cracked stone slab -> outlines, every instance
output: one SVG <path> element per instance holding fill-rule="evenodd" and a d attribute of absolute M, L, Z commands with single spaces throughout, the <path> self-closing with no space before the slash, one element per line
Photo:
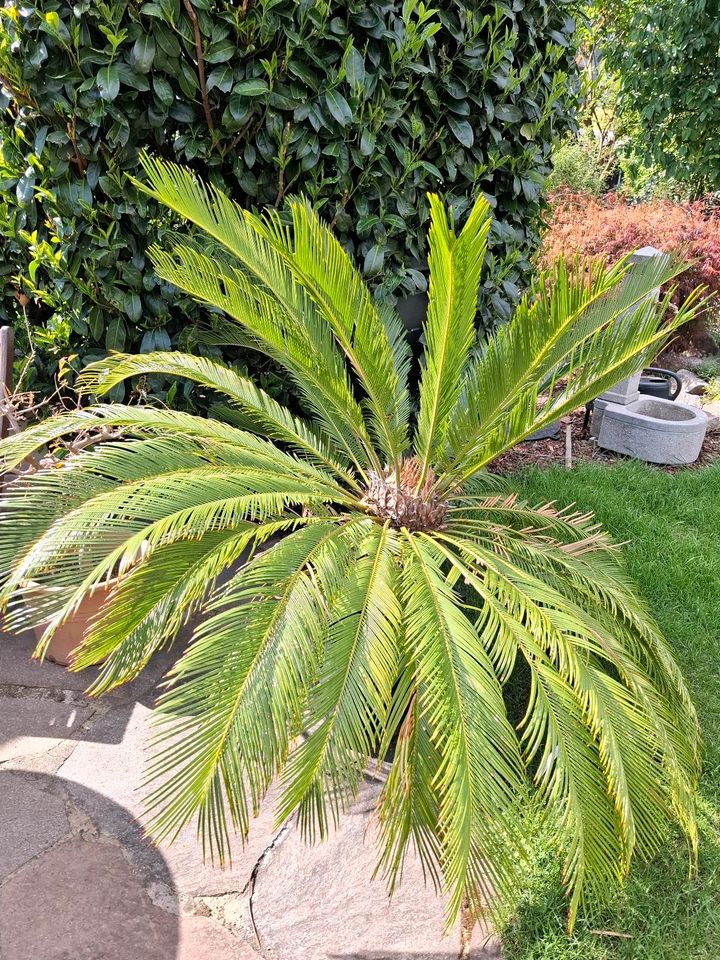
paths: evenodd
<path fill-rule="evenodd" d="M 31 777 L 0 769 L 0 795 L 2 799 L 3 819 L 0 847 L 0 885 L 23 865 L 70 834 L 70 828 L 63 800 L 44 789 L 41 783 Z"/>
<path fill-rule="evenodd" d="M 249 944 L 239 939 L 224 928 L 217 921 L 204 917 L 182 917 L 180 921 L 180 937 L 177 954 L 167 960 L 262 960 L 261 955 Z"/>
<path fill-rule="evenodd" d="M 148 791 L 140 787 L 145 775 L 152 710 L 137 702 L 127 722 L 112 710 L 94 724 L 91 738 L 79 744 L 58 772 L 67 780 L 66 787 L 93 818 L 102 822 L 103 828 L 118 837 L 137 866 L 152 874 L 156 860 L 156 848 L 141 835 L 136 821 L 142 819 L 144 797 Z M 249 838 L 243 850 L 239 838 L 233 846 L 233 865 L 224 869 L 203 862 L 201 848 L 193 823 L 184 829 L 174 842 L 160 847 L 181 896 L 210 896 L 243 891 L 248 884 L 255 864 L 274 837 L 272 802 L 271 796 L 251 825 Z M 125 727 L 122 743 L 114 743 L 113 725 L 120 723 Z M 95 808 L 102 805 L 103 796 L 119 805 L 109 810 Z"/>
<path fill-rule="evenodd" d="M 50 748 L 46 752 L 25 754 L 18 756 L 13 756 L 12 759 L 0 765 L 0 769 L 9 769 L 27 772 L 45 774 L 55 774 L 72 752 L 77 744 L 77 740 L 65 740 Z"/>
<path fill-rule="evenodd" d="M 92 707 L 50 698 L 28 698 L 21 696 L 0 696 L 0 763 L 47 752 L 67 740 L 77 739 L 80 734 L 80 729 L 89 719 L 94 711 Z"/>
<path fill-rule="evenodd" d="M 0 887 L 0 938 L 3 960 L 129 960 L 167 960 L 175 957 L 179 939 L 178 918 L 152 904 L 119 848 L 102 843 L 71 840 L 57 846 L 43 854 Z"/>
<path fill-rule="evenodd" d="M 380 782 L 367 779 L 354 805 L 341 821 L 338 830 L 325 842 L 311 847 L 304 842 L 298 830 L 288 831 L 259 864 L 252 899 L 253 914 L 263 950 L 277 960 L 456 960 L 461 953 L 460 925 L 448 937 L 443 936 L 444 904 L 431 887 L 424 884 L 420 860 L 408 856 L 401 884 L 391 901 L 381 879 L 371 880 L 377 857 L 371 817 Z M 498 943 L 487 926 L 477 924 L 464 956 L 469 960 L 488 960 L 500 957 Z"/>

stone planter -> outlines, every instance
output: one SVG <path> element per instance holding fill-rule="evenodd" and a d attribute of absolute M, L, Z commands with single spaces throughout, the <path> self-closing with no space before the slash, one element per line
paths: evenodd
<path fill-rule="evenodd" d="M 667 465 L 693 463 L 699 455 L 707 428 L 707 418 L 704 412 L 681 403 L 648 396 L 626 405 L 605 402 L 597 438 L 599 446 L 614 452 L 639 458 L 651 463 Z"/>

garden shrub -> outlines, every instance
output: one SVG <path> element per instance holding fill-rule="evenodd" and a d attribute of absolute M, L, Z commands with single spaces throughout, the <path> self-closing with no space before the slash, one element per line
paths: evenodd
<path fill-rule="evenodd" d="M 585 128 L 559 145 L 551 156 L 552 168 L 546 184 L 549 190 L 565 189 L 580 193 L 600 194 L 606 187 L 609 170 L 601 155 L 599 147 L 591 129 Z"/>
<path fill-rule="evenodd" d="M 496 212 L 488 258 L 488 282 L 480 299 L 483 325 L 507 316 L 537 239 L 537 217 L 552 141 L 570 127 L 574 78 L 572 0 L 441 4 L 436 10 L 414 1 L 259 0 L 240 3 L 200 0 L 38 2 L 0 7 L 0 270 L 4 279 L 0 321 L 17 322 L 24 304 L 51 374 L 58 355 L 77 352 L 79 365 L 108 349 L 152 350 L 188 344 L 198 306 L 158 279 L 144 253 L 150 243 L 161 240 L 174 222 L 152 202 L 138 195 L 125 175 L 137 172 L 139 149 L 186 163 L 248 207 L 281 206 L 288 195 L 301 192 L 309 196 L 382 294 L 403 295 L 421 288 L 428 189 L 443 192 L 461 221 L 473 196 L 485 191 Z"/>
<path fill-rule="evenodd" d="M 691 185 L 697 193 L 720 188 L 720 141 L 715 133 L 720 123 L 720 103 L 716 80 L 720 63 L 720 21 L 717 4 L 701 0 L 654 0 L 650 4 L 632 0 L 596 0 L 594 17 L 604 56 L 619 80 L 618 108 L 620 113 L 633 113 L 637 122 L 636 152 L 643 155 L 648 164 L 656 164 L 671 177 Z"/>
<path fill-rule="evenodd" d="M 629 146 L 618 155 L 618 166 L 621 174 L 619 188 L 624 196 L 635 201 L 666 200 L 678 202 L 686 202 L 692 199 L 691 191 L 687 183 L 676 180 L 655 163 L 648 163 L 644 154 L 636 152 L 633 146 Z"/>
<path fill-rule="evenodd" d="M 641 247 L 648 245 L 693 261 L 688 270 L 678 278 L 678 300 L 682 299 L 699 284 L 707 285 L 711 292 L 720 292 L 720 217 L 699 202 L 681 204 L 663 200 L 632 204 L 622 197 L 611 193 L 601 198 L 566 192 L 561 192 L 553 196 L 546 230 L 542 242 L 540 262 L 548 264 L 560 255 L 570 256 L 577 252 L 584 256 L 605 256 L 611 262 Z"/>

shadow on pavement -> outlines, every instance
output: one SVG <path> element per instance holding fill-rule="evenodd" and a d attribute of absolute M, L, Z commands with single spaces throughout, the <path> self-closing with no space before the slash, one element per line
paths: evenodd
<path fill-rule="evenodd" d="M 0 836 L 0 955 L 6 960 L 175 960 L 179 939 L 178 894 L 163 855 L 141 839 L 137 825 L 136 845 L 144 848 L 142 868 L 131 862 L 121 846 L 111 836 L 99 833 L 95 824 L 120 818 L 131 822 L 128 812 L 96 792 L 51 775 L 1 769 L 0 782 L 4 824 Z M 92 820 L 86 815 L 86 809 L 93 812 Z"/>

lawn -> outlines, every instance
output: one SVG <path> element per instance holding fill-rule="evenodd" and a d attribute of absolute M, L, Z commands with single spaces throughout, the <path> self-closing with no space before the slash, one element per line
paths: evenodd
<path fill-rule="evenodd" d="M 705 751 L 700 805 L 701 841 L 698 875 L 689 879 L 685 845 L 671 838 L 660 857 L 649 865 L 637 864 L 625 888 L 600 915 L 579 921 L 571 939 L 564 932 L 563 900 L 557 891 L 557 857 L 538 840 L 537 861 L 528 878 L 528 891 L 518 916 L 503 934 L 504 960 L 615 960 L 716 960 L 720 955 L 720 697 L 717 683 L 720 675 L 720 465 L 672 474 L 628 461 L 607 467 L 581 465 L 569 472 L 559 469 L 529 471 L 514 478 L 513 484 L 530 502 L 557 500 L 560 505 L 575 501 L 580 507 L 590 509 L 617 540 L 626 542 L 625 555 L 639 585 L 676 652 L 694 694 L 704 733 Z"/>

